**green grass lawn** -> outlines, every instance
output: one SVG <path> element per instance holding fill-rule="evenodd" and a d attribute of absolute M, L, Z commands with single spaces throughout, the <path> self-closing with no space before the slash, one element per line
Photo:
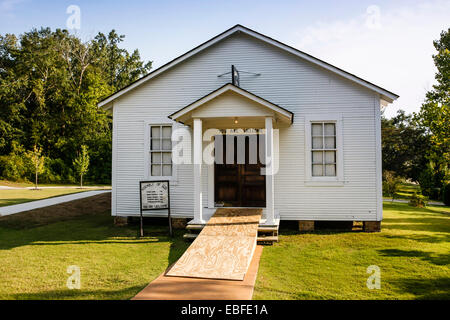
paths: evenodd
<path fill-rule="evenodd" d="M 395 199 L 400 199 L 409 200 L 415 191 L 419 195 L 420 193 L 420 187 L 418 184 L 406 183 L 401 183 L 396 194 Z M 389 196 L 384 196 L 383 198 L 387 201 L 393 199 Z"/>
<path fill-rule="evenodd" d="M 60 188 L 56 189 L 41 189 L 37 190 L 23 189 L 0 190 L 0 207 L 23 203 L 38 200 L 60 196 L 69 194 L 97 190 L 95 189 L 88 189 L 66 188 Z"/>
<path fill-rule="evenodd" d="M 417 209 L 402 203 L 384 203 L 384 219 L 381 233 L 370 234 L 359 232 L 322 232 L 300 235 L 293 231 L 286 230 L 281 232 L 280 242 L 271 247 L 264 248 L 254 295 L 254 299 L 450 299 L 450 208 L 430 206 L 426 209 Z M 366 271 L 369 265 L 378 265 L 381 270 L 381 290 L 369 290 L 365 284 L 369 275 Z"/>
<path fill-rule="evenodd" d="M 401 203 L 386 203 L 382 233 L 371 234 L 359 232 L 320 232 L 308 234 L 298 234 L 294 229 L 282 228 L 279 243 L 264 248 L 254 294 L 254 299 L 405 299 L 450 298 L 450 208 L 432 207 L 425 209 L 416 209 Z M 0 299 L 130 299 L 180 257 L 189 244 L 182 240 L 183 231 L 177 231 L 174 239 L 168 238 L 166 225 L 146 226 L 147 236 L 142 239 L 137 238 L 137 225 L 114 227 L 109 212 L 98 215 L 89 215 L 36 227 L 32 224 L 8 223 L 8 219 L 0 220 Z M 378 265 L 381 269 L 381 290 L 369 290 L 366 286 L 366 268 L 370 265 Z M 70 290 L 66 288 L 67 266 L 76 265 L 81 268 L 81 290 Z"/>
<path fill-rule="evenodd" d="M 40 227 L 24 229 L 17 225 L 15 229 L 3 228 L 0 220 L 0 299 L 130 299 L 180 257 L 188 245 L 182 238 L 182 232 L 178 231 L 173 241 L 167 235 L 167 227 L 163 226 L 145 227 L 149 235 L 141 239 L 137 238 L 137 226 L 129 227 L 114 227 L 109 213 L 98 216 L 85 216 L 68 221 L 55 223 Z M 67 267 L 73 265 L 79 266 L 81 270 L 81 290 L 70 290 L 66 287 Z"/>

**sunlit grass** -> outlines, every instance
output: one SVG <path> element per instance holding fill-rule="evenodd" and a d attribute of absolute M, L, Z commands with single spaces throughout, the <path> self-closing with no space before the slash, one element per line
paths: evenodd
<path fill-rule="evenodd" d="M 88 216 L 68 221 L 50 224 L 46 226 L 29 229 L 8 229 L 0 227 L 0 299 L 130 299 L 163 271 L 180 256 L 187 246 L 179 231 L 174 241 L 167 236 L 167 226 L 145 226 L 147 236 L 141 239 L 137 237 L 137 226 L 132 226 L 119 228 L 113 226 L 111 217 L 106 213 L 101 216 Z M 81 267 L 81 290 L 69 290 L 66 285 L 67 277 L 67 266 L 75 265 Z"/>
<path fill-rule="evenodd" d="M 299 234 L 293 230 L 286 229 L 281 232 L 280 242 L 271 247 L 264 248 L 254 295 L 254 299 L 433 299 L 450 299 L 450 208 L 430 206 L 426 209 L 417 209 L 402 203 L 385 203 L 384 218 L 381 233 L 345 232 L 319 232 L 307 234 Z M 369 275 L 366 271 L 369 265 L 378 265 L 381 269 L 381 290 L 369 290 L 365 284 Z"/>

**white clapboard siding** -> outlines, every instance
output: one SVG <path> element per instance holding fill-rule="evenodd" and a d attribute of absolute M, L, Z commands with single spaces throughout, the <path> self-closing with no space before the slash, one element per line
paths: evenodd
<path fill-rule="evenodd" d="M 282 219 L 299 220 L 376 220 L 380 194 L 377 169 L 377 143 L 376 118 L 379 107 L 379 95 L 363 87 L 281 50 L 243 34 L 235 34 L 123 95 L 114 101 L 113 178 L 113 215 L 128 216 L 139 214 L 138 181 L 150 178 L 145 176 L 144 150 L 145 146 L 145 123 L 171 123 L 167 116 L 215 90 L 230 81 L 230 76 L 217 77 L 230 70 L 232 63 L 240 70 L 257 73 L 261 76 L 241 73 L 240 87 L 295 113 L 294 122 L 291 127 L 280 129 L 280 149 L 279 171 L 275 178 L 275 207 Z M 344 186 L 327 187 L 307 186 L 305 182 L 305 157 L 311 156 L 305 153 L 305 116 L 317 114 L 342 114 L 344 166 Z M 191 165 L 178 165 L 177 169 L 177 180 L 171 184 L 172 215 L 180 217 L 193 217 L 193 170 Z M 203 205 L 207 208 L 208 200 L 207 166 L 203 166 Z M 232 115 L 227 108 L 223 113 Z M 199 109 L 200 113 L 208 110 Z M 155 211 L 154 215 L 163 214 Z"/>

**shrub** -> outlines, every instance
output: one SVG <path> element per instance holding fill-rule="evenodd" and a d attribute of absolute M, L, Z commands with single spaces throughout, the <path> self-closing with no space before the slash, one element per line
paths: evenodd
<path fill-rule="evenodd" d="M 449 183 L 445 185 L 444 184 L 442 195 L 442 199 L 444 203 L 446 206 L 450 206 L 450 183 Z"/>
<path fill-rule="evenodd" d="M 428 198 L 422 195 L 420 195 L 415 192 L 414 192 L 410 199 L 409 204 L 410 206 L 423 208 L 424 207 L 427 205 L 428 199 Z"/>
<path fill-rule="evenodd" d="M 26 155 L 24 148 L 16 143 L 14 143 L 12 152 L 8 155 L 0 156 L 0 176 L 4 179 L 14 181 L 27 181 L 31 174 L 32 170 L 32 166 L 29 160 Z"/>
<path fill-rule="evenodd" d="M 383 193 L 387 196 L 389 196 L 394 200 L 396 194 L 402 181 L 401 177 L 396 176 L 394 172 L 392 171 L 384 171 L 383 174 Z"/>

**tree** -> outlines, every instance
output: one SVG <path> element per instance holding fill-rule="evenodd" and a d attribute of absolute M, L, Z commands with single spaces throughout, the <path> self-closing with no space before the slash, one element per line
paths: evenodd
<path fill-rule="evenodd" d="M 422 106 L 420 111 L 416 116 L 417 123 L 423 127 L 429 134 L 432 147 L 428 159 L 433 162 L 436 174 L 441 176 L 441 186 L 450 180 L 450 131 L 449 127 L 450 121 L 450 29 L 441 32 L 440 39 L 433 42 L 435 48 L 437 52 L 433 57 L 434 63 L 437 69 L 436 77 L 437 83 L 427 94 L 425 102 Z"/>
<path fill-rule="evenodd" d="M 392 199 L 392 203 L 395 198 L 397 192 L 398 192 L 400 184 L 401 184 L 402 180 L 400 177 L 396 176 L 394 172 L 392 171 L 384 171 L 383 174 L 383 193 L 391 197 Z"/>
<path fill-rule="evenodd" d="M 45 160 L 45 158 L 42 154 L 42 148 L 38 147 L 35 144 L 34 147 L 32 151 L 28 151 L 27 155 L 33 165 L 34 172 L 35 176 L 35 188 L 37 191 L 38 187 L 38 175 L 43 172 Z"/>
<path fill-rule="evenodd" d="M 89 165 L 90 158 L 89 157 L 88 150 L 86 145 L 82 145 L 81 148 L 81 152 L 78 153 L 78 156 L 74 159 L 73 164 L 75 168 L 75 171 L 79 174 L 80 178 L 80 188 L 83 188 L 83 176 L 87 173 Z"/>
<path fill-rule="evenodd" d="M 45 28 L 34 29 L 17 36 L 12 34 L 0 35 L 0 156 L 13 154 L 14 143 L 21 146 L 26 150 L 31 150 L 35 144 L 41 147 L 47 158 L 46 169 L 40 179 L 53 179 L 46 182 L 73 182 L 77 179 L 73 171 L 73 156 L 81 144 L 88 146 L 90 151 L 90 180 L 105 183 L 110 183 L 111 143 L 111 117 L 102 109 L 97 107 L 97 103 L 103 98 L 143 76 L 151 69 L 151 62 L 143 62 L 137 50 L 131 52 L 119 47 L 126 37 L 113 31 L 106 35 L 100 33 L 91 41 L 83 41 L 66 30 Z M 0 161 L 0 176 L 5 177 L 7 161 Z"/>
<path fill-rule="evenodd" d="M 418 181 L 422 171 L 428 162 L 427 156 L 429 152 L 430 146 L 429 137 L 425 129 L 417 125 L 413 118 L 413 115 L 407 115 L 403 110 L 399 110 L 396 116 L 390 119 L 382 118 L 382 164 L 384 170 L 392 171 L 397 175 L 414 181 Z"/>

